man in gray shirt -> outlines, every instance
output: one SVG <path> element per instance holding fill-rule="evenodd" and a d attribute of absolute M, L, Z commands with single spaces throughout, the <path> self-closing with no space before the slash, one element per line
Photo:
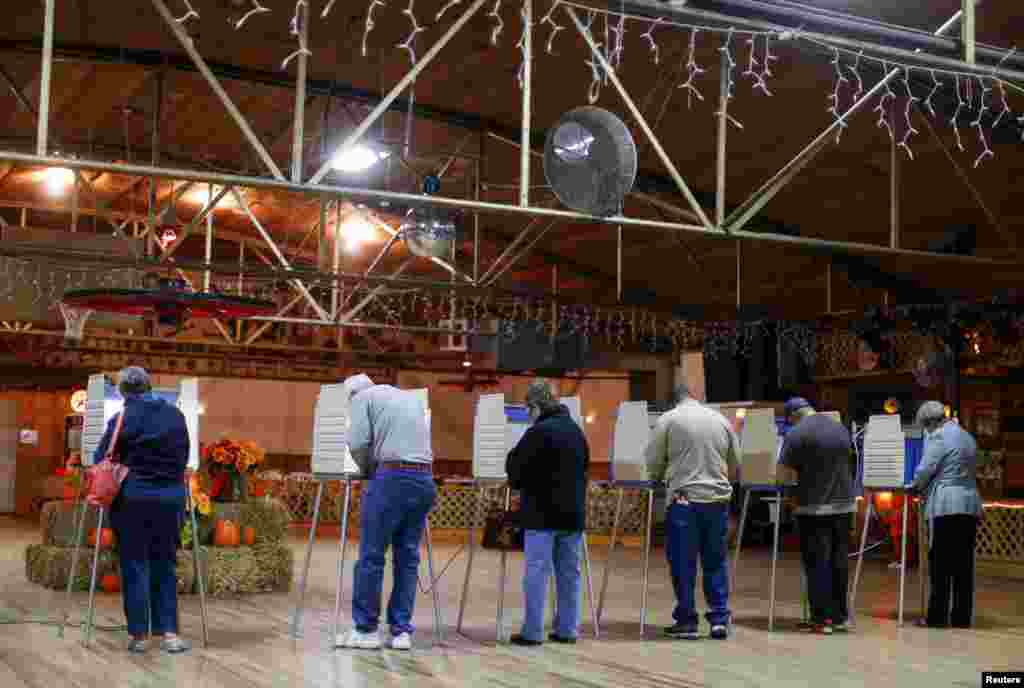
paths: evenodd
<path fill-rule="evenodd" d="M 856 510 L 851 436 L 845 427 L 828 416 L 817 414 L 806 399 L 795 397 L 786 402 L 784 411 L 793 428 L 785 437 L 779 464 L 796 472 L 797 484 L 793 492 L 799 507 L 795 511 L 798 521 L 803 562 L 806 570 L 812 618 L 811 631 L 828 635 L 835 630 L 848 631 L 848 563 L 851 516 Z"/>
<path fill-rule="evenodd" d="M 666 554 L 669 561 L 677 603 L 674 613 L 675 625 L 664 630 L 672 638 L 698 639 L 698 622 L 694 590 L 698 555 L 703 569 L 705 595 L 712 638 L 727 639 L 730 614 L 728 605 L 729 583 L 727 559 L 728 509 L 732 493 L 731 479 L 736 474 L 738 446 L 736 435 L 723 415 L 691 398 L 685 384 L 677 388 L 678 406 L 659 417 L 646 451 L 646 460 L 650 478 L 655 481 L 666 481 L 668 489 L 668 512 L 666 518 Z"/>
<path fill-rule="evenodd" d="M 375 385 L 367 375 L 357 375 L 344 381 L 351 398 L 349 446 L 353 458 L 370 480 L 364 483 L 361 511 L 360 555 L 354 569 L 353 602 L 353 628 L 346 637 L 337 639 L 337 645 L 351 648 L 378 649 L 381 645 L 378 628 L 387 548 L 393 547 L 394 584 L 387 612 L 392 649 L 411 650 L 412 620 L 417 588 L 420 544 L 427 517 L 436 499 L 436 488 L 433 481 L 431 440 L 424 402 L 416 394 L 387 385 Z"/>

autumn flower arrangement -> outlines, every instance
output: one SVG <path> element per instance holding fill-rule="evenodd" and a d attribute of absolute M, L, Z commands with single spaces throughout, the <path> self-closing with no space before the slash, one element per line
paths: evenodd
<path fill-rule="evenodd" d="M 192 520 L 191 516 L 194 511 L 197 518 L 197 525 L 201 534 L 208 528 L 210 518 L 213 513 L 213 507 L 210 495 L 203 489 L 199 474 L 191 473 L 188 478 L 191 498 L 181 531 L 180 536 L 181 546 L 186 547 L 191 546 L 193 541 Z"/>
<path fill-rule="evenodd" d="M 209 474 L 213 482 L 210 493 L 213 498 L 221 502 L 242 501 L 246 495 L 246 478 L 265 461 L 265 452 L 253 441 L 239 441 L 229 438 L 225 438 L 202 449 L 202 456 Z"/>
<path fill-rule="evenodd" d="M 56 471 L 56 475 L 63 479 L 64 495 L 65 499 L 71 500 L 75 499 L 82 485 L 82 477 L 80 461 L 80 454 L 77 452 L 71 452 L 65 465 Z"/>

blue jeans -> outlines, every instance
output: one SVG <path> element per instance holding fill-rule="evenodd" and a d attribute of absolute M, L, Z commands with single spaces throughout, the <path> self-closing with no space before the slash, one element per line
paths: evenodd
<path fill-rule="evenodd" d="M 728 503 L 691 503 L 683 505 L 673 502 L 668 509 L 666 551 L 677 601 L 673 616 L 677 624 L 697 629 L 698 619 L 695 604 L 695 581 L 698 554 L 702 563 L 705 600 L 709 608 L 706 618 L 710 625 L 722 625 L 730 623 L 730 614 L 728 606 L 729 582 L 727 560 Z"/>
<path fill-rule="evenodd" d="M 123 481 L 121 490 L 111 509 L 111 521 L 117 536 L 123 587 L 124 608 L 129 634 L 136 637 L 149 635 L 151 620 L 153 634 L 177 633 L 177 602 L 176 555 L 186 491 L 183 484 L 157 484 L 135 479 L 130 475 Z"/>
<path fill-rule="evenodd" d="M 360 557 L 354 568 L 353 619 L 357 630 L 364 633 L 377 631 L 379 623 L 386 552 L 392 546 L 394 583 L 386 617 L 392 634 L 413 633 L 412 619 L 417 590 L 420 544 L 428 515 L 436 499 L 436 488 L 430 474 L 381 467 L 367 484 L 362 499 Z"/>
<path fill-rule="evenodd" d="M 562 638 L 577 638 L 581 598 L 581 580 L 580 555 L 582 531 L 525 530 L 525 574 L 523 583 L 525 598 L 525 617 L 521 632 L 524 638 L 534 641 L 543 641 L 544 617 L 547 604 L 548 581 L 553 566 L 555 576 L 557 599 L 554 632 Z"/>

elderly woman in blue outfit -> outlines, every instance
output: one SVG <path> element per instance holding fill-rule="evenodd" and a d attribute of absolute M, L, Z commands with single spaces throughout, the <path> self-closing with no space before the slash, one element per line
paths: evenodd
<path fill-rule="evenodd" d="M 190 443 L 185 418 L 178 408 L 152 394 L 149 375 L 143 368 L 129 367 L 119 373 L 119 388 L 124 400 L 122 427 L 114 449 L 120 461 L 129 471 L 111 508 L 111 519 L 118 541 L 125 613 L 130 637 L 128 651 L 138 653 L 145 652 L 147 635 L 162 636 L 161 647 L 165 652 L 176 653 L 188 650 L 190 645 L 177 635 L 176 555 L 186 496 L 184 477 L 189 455 Z M 117 420 L 116 415 L 110 421 L 95 455 L 96 462 L 105 458 Z"/>
<path fill-rule="evenodd" d="M 916 421 L 925 431 L 924 453 L 910 489 L 923 495 L 925 499 L 925 516 L 929 521 L 930 542 L 929 559 L 931 587 L 927 616 L 919 626 L 969 628 L 972 620 L 974 591 L 974 553 L 978 524 L 984 513 L 976 482 L 976 441 L 959 424 L 946 418 L 944 406 L 935 400 L 923 403 L 917 413 Z"/>

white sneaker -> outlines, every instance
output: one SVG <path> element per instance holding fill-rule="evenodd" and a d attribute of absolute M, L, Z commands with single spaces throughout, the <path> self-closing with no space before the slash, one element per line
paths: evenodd
<path fill-rule="evenodd" d="M 371 650 L 380 649 L 381 643 L 379 631 L 375 631 L 370 633 L 362 633 L 355 629 L 351 629 L 346 635 L 339 635 L 334 646 L 355 649 L 364 649 Z"/>
<path fill-rule="evenodd" d="M 411 635 L 407 632 L 391 637 L 390 647 L 395 650 L 400 650 L 407 651 L 412 649 Z"/>

